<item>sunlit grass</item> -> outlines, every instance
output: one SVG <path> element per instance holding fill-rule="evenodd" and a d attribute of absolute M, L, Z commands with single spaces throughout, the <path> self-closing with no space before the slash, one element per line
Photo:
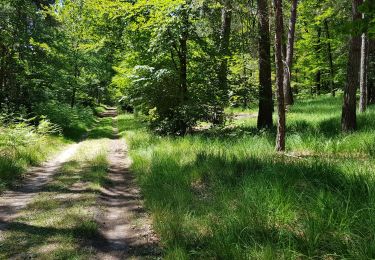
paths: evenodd
<path fill-rule="evenodd" d="M 375 259 L 375 171 L 374 167 L 375 113 L 373 106 L 366 114 L 359 116 L 359 130 L 351 135 L 340 133 L 341 98 L 322 97 L 317 99 L 299 101 L 288 113 L 287 155 L 281 155 L 274 152 L 275 132 L 258 132 L 255 128 L 257 119 L 246 119 L 224 129 L 212 130 L 180 138 L 154 136 L 129 115 L 121 115 L 120 128 L 127 129 L 124 133 L 129 145 L 133 162 L 132 169 L 136 174 L 146 200 L 146 205 L 152 213 L 155 227 L 165 248 L 165 259 L 296 259 L 300 258 L 353 259 Z"/>
<path fill-rule="evenodd" d="M 53 136 L 38 136 L 31 141 L 24 144 L 19 144 L 12 146 L 8 144 L 3 146 L 0 145 L 0 193 L 7 188 L 10 188 L 25 172 L 29 167 L 38 165 L 53 155 L 58 151 L 64 148 L 68 142 L 61 137 Z M 0 139 L 2 138 L 0 134 Z"/>
<path fill-rule="evenodd" d="M 24 211 L 20 212 L 20 217 L 10 223 L 7 231 L 3 233 L 4 239 L 0 244 L 0 259 L 18 258 L 57 259 L 92 259 L 96 253 L 88 241 L 98 236 L 98 225 L 95 218 L 98 209 L 97 200 L 98 193 L 107 181 L 107 175 L 108 163 L 107 159 L 108 147 L 108 139 L 84 141 L 73 158 L 62 166 L 52 182 L 47 185 L 33 200 Z"/>

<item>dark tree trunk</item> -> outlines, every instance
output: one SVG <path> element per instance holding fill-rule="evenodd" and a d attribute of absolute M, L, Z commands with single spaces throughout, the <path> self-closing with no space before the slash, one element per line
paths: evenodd
<path fill-rule="evenodd" d="M 327 46 L 328 50 L 328 56 L 330 71 L 330 78 L 329 83 L 330 85 L 330 89 L 332 96 L 335 96 L 334 76 L 334 70 L 332 53 L 332 49 L 330 39 L 330 33 L 329 29 L 328 22 L 326 19 L 324 22 L 325 29 L 328 40 Z"/>
<path fill-rule="evenodd" d="M 274 0 L 275 14 L 276 25 L 275 26 L 276 33 L 275 34 L 275 52 L 276 74 L 277 95 L 278 109 L 278 121 L 276 143 L 276 151 L 285 151 L 285 143 L 286 123 L 285 106 L 284 102 L 283 79 L 283 72 L 282 47 L 283 23 L 282 0 Z"/>
<path fill-rule="evenodd" d="M 189 24 L 187 6 L 185 6 L 182 15 L 183 27 L 179 41 L 180 45 L 179 61 L 180 63 L 180 92 L 181 102 L 185 102 L 187 98 L 187 54 L 188 50 L 187 46 L 188 36 L 188 28 Z"/>
<path fill-rule="evenodd" d="M 76 63 L 74 67 L 74 80 L 72 92 L 71 97 L 71 108 L 73 108 L 75 106 L 76 102 L 76 95 L 78 84 L 78 78 L 80 75 L 79 67 L 78 63 L 78 59 L 76 57 L 75 63 Z"/>
<path fill-rule="evenodd" d="M 375 104 L 375 83 L 374 85 L 375 77 L 375 61 L 374 63 L 375 57 L 375 40 L 373 39 L 368 39 L 368 65 L 368 95 L 367 100 L 368 98 L 368 104 Z M 370 62 L 371 60 L 371 64 Z"/>
<path fill-rule="evenodd" d="M 179 47 L 178 56 L 179 60 L 180 92 L 180 106 L 184 106 L 188 98 L 188 91 L 187 72 L 187 68 L 188 46 L 187 46 L 189 35 L 189 8 L 188 4 L 184 4 L 182 8 L 183 8 L 181 15 L 182 23 L 183 24 L 182 29 L 179 40 Z M 181 134 L 185 135 L 188 129 L 187 123 L 185 118 L 179 118 L 178 125 L 179 130 Z"/>
<path fill-rule="evenodd" d="M 357 125 L 356 122 L 356 92 L 359 82 L 359 74 L 361 51 L 361 36 L 354 32 L 351 39 L 350 43 L 349 60 L 347 70 L 347 82 L 345 86 L 344 93 L 344 99 L 342 111 L 342 130 L 345 132 L 355 131 Z M 362 4 L 364 0 L 352 0 L 352 11 L 353 21 L 361 20 L 362 16 L 358 10 L 358 6 Z"/>
<path fill-rule="evenodd" d="M 213 120 L 213 124 L 222 124 L 224 121 L 224 108 L 227 104 L 229 99 L 228 95 L 229 91 L 228 82 L 228 59 L 230 55 L 230 38 L 232 18 L 232 9 L 231 0 L 224 0 L 222 9 L 220 37 L 219 46 L 219 58 L 218 79 L 217 77 L 219 89 L 217 93 L 218 95 L 218 103 L 215 107 L 215 112 Z"/>
<path fill-rule="evenodd" d="M 375 86 L 373 81 L 369 81 L 368 84 L 368 104 L 374 104 L 375 102 Z"/>
<path fill-rule="evenodd" d="M 285 104 L 287 105 L 291 105 L 294 103 L 293 94 L 291 86 L 291 76 L 293 60 L 294 46 L 295 27 L 296 23 L 297 15 L 297 10 L 298 0 L 293 0 L 292 2 L 291 15 L 289 24 L 288 39 L 286 54 L 286 59 L 285 63 L 286 65 L 284 69 L 284 77 L 283 81 L 284 91 Z"/>
<path fill-rule="evenodd" d="M 316 49 L 318 57 L 319 61 L 320 60 L 321 48 L 321 28 L 320 25 L 317 29 L 317 44 Z M 316 73 L 316 78 L 315 83 L 316 81 L 316 94 L 319 95 L 321 94 L 321 72 L 320 67 Z"/>
<path fill-rule="evenodd" d="M 271 78 L 271 57 L 270 50 L 271 46 L 270 42 L 269 17 L 268 0 L 258 0 L 259 22 L 259 85 L 259 110 L 257 124 L 258 129 L 267 128 L 271 128 L 273 124 L 272 118 L 273 110 L 272 83 Z"/>

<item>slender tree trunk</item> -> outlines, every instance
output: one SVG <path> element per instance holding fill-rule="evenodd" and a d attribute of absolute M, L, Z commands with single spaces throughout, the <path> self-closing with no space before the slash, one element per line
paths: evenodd
<path fill-rule="evenodd" d="M 179 41 L 180 45 L 179 62 L 180 60 L 180 86 L 181 102 L 185 102 L 187 98 L 187 54 L 188 50 L 187 46 L 188 36 L 188 28 L 189 24 L 187 6 L 185 6 L 185 10 L 184 10 L 182 15 L 183 27 Z"/>
<path fill-rule="evenodd" d="M 74 80 L 72 92 L 71 97 L 71 108 L 73 108 L 75 106 L 76 102 L 76 94 L 78 86 L 78 78 L 80 75 L 79 67 L 78 63 L 78 59 L 76 58 L 75 62 L 74 71 Z"/>
<path fill-rule="evenodd" d="M 284 77 L 283 81 L 284 91 L 285 104 L 288 105 L 292 105 L 294 102 L 293 94 L 291 86 L 291 76 L 293 60 L 294 46 L 295 28 L 297 16 L 297 10 L 298 0 L 293 0 L 292 2 L 291 15 L 289 24 L 288 39 L 286 54 L 286 58 L 284 72 Z"/>
<path fill-rule="evenodd" d="M 180 36 L 179 41 L 179 50 L 178 55 L 179 59 L 180 89 L 180 105 L 184 106 L 188 98 L 188 94 L 187 71 L 187 62 L 188 48 L 187 44 L 189 36 L 189 13 L 188 8 L 190 7 L 186 4 L 182 6 L 183 9 L 181 15 L 183 26 Z M 179 118 L 178 126 L 181 134 L 186 134 L 188 126 L 185 118 Z"/>
<path fill-rule="evenodd" d="M 374 104 L 375 102 L 375 86 L 373 81 L 369 81 L 368 84 L 368 104 Z"/>
<path fill-rule="evenodd" d="M 368 91 L 367 100 L 367 104 L 374 104 L 375 102 L 375 87 L 374 82 L 375 64 L 374 62 L 370 63 L 368 62 L 368 76 L 373 76 L 370 78 L 368 78 L 368 85 L 367 87 Z M 375 55 L 375 40 L 371 39 L 368 39 L 368 61 L 373 61 L 374 61 Z"/>
<path fill-rule="evenodd" d="M 347 132 L 353 131 L 357 128 L 356 119 L 356 91 L 358 86 L 359 80 L 359 74 L 361 51 L 361 37 L 354 32 L 351 39 L 350 43 L 349 60 L 347 70 L 347 82 L 345 86 L 344 93 L 344 99 L 342 111 L 342 131 Z M 352 0 L 352 11 L 353 21 L 357 21 L 361 20 L 362 16 L 358 10 L 358 6 L 362 4 L 364 0 Z"/>
<path fill-rule="evenodd" d="M 360 76 L 360 95 L 359 108 L 359 112 L 362 113 L 366 111 L 367 107 L 367 96 L 368 92 L 367 83 L 367 73 L 368 49 L 368 45 L 367 38 L 365 33 L 363 33 L 361 37 L 361 55 Z M 361 18 L 364 19 L 364 13 Z"/>
<path fill-rule="evenodd" d="M 259 82 L 259 110 L 257 124 L 258 129 L 267 128 L 271 128 L 273 124 L 272 118 L 273 110 L 272 81 L 271 80 L 271 57 L 270 50 L 271 46 L 270 42 L 269 19 L 269 15 L 268 0 L 257 0 L 258 4 L 259 20 Z"/>
<path fill-rule="evenodd" d="M 283 72 L 282 47 L 283 21 L 282 0 L 274 0 L 275 14 L 276 25 L 275 26 L 276 31 L 275 36 L 275 52 L 276 74 L 277 95 L 278 109 L 278 121 L 276 143 L 276 151 L 285 151 L 285 143 L 286 123 L 285 106 L 284 102 L 283 79 Z"/>
<path fill-rule="evenodd" d="M 5 81 L 6 77 L 5 73 L 6 69 L 5 70 L 6 62 L 6 48 L 4 45 L 0 44 L 0 49 L 1 53 L 0 60 L 0 110 L 3 104 L 5 95 L 4 96 L 5 88 Z"/>
<path fill-rule="evenodd" d="M 228 91 L 228 82 L 227 78 L 228 70 L 228 58 L 230 55 L 230 36 L 232 17 L 232 11 L 231 0 L 224 0 L 224 5 L 222 9 L 222 23 L 220 35 L 220 44 L 219 49 L 221 58 L 220 62 L 220 66 L 218 76 L 218 81 L 221 86 L 222 96 L 223 94 L 223 99 L 227 99 Z"/>
<path fill-rule="evenodd" d="M 327 18 L 324 22 L 326 33 L 328 40 L 327 46 L 328 50 L 328 55 L 330 71 L 330 78 L 329 82 L 330 86 L 330 90 L 333 97 L 335 96 L 334 76 L 334 70 L 333 61 L 331 44 L 330 39 L 330 33 Z"/>
<path fill-rule="evenodd" d="M 320 61 L 321 53 L 321 27 L 319 26 L 317 30 L 317 45 L 316 49 L 318 58 Z M 319 95 L 320 95 L 321 91 L 321 72 L 320 67 L 316 73 L 316 94 Z"/>
<path fill-rule="evenodd" d="M 220 58 L 218 71 L 219 101 L 215 109 L 214 124 L 222 124 L 224 121 L 224 108 L 227 103 L 229 99 L 228 95 L 229 91 L 228 82 L 228 59 L 230 55 L 230 38 L 232 18 L 232 7 L 231 0 L 224 0 L 223 2 L 221 22 L 220 38 L 219 47 L 219 56 Z"/>

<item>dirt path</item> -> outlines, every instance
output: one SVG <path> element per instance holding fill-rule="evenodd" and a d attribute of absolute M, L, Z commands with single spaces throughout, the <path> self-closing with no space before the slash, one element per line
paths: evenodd
<path fill-rule="evenodd" d="M 114 132 L 114 137 L 110 143 L 108 159 L 110 166 L 109 165 L 108 178 L 111 184 L 103 188 L 99 200 L 101 210 L 97 220 L 100 225 L 100 230 L 101 238 L 94 242 L 94 247 L 98 252 L 97 259 L 154 259 L 160 255 L 160 251 L 157 246 L 158 240 L 151 228 L 151 221 L 143 206 L 142 200 L 138 186 L 136 185 L 134 177 L 129 170 L 131 161 L 128 155 L 128 151 L 127 146 L 124 140 L 118 136 L 118 129 L 115 125 Z M 112 109 L 102 114 L 102 117 L 113 117 L 117 116 L 117 112 Z M 117 124 L 117 120 L 113 121 Z"/>
<path fill-rule="evenodd" d="M 108 179 L 112 182 L 110 186 L 103 189 L 99 200 L 102 210 L 98 220 L 100 224 L 100 232 L 102 236 L 101 240 L 96 242 L 95 248 L 99 251 L 98 259 L 136 259 L 153 258 L 159 254 L 156 244 L 157 240 L 151 228 L 151 223 L 149 218 L 143 208 L 140 194 L 133 177 L 128 170 L 130 163 L 129 159 L 126 154 L 126 144 L 120 139 L 111 140 L 110 155 L 109 153 L 110 166 Z"/>
<path fill-rule="evenodd" d="M 32 168 L 26 176 L 22 185 L 15 191 L 9 191 L 0 196 L 0 247 L 8 244 L 16 249 L 9 253 L 3 246 L 3 253 L 9 256 L 22 254 L 42 256 L 44 260 L 43 250 L 57 250 L 63 246 L 55 241 L 63 241 L 52 237 L 57 234 L 69 241 L 69 238 L 77 239 L 76 235 L 70 236 L 67 230 L 76 228 L 77 223 L 71 220 L 66 220 L 65 230 L 50 224 L 48 219 L 43 218 L 46 209 L 51 213 L 67 216 L 73 216 L 87 222 L 92 211 L 92 221 L 97 223 L 99 227 L 98 234 L 94 237 L 88 236 L 77 240 L 74 248 L 68 250 L 70 254 L 74 254 L 74 250 L 83 254 L 88 251 L 91 259 L 152 259 L 159 258 L 160 254 L 157 237 L 152 230 L 150 218 L 144 209 L 141 194 L 134 177 L 129 170 L 131 164 L 126 143 L 118 134 L 118 129 L 115 125 L 113 137 L 100 137 L 96 140 L 90 140 L 77 144 L 71 145 L 55 158 L 39 167 Z M 76 165 L 78 171 L 74 171 L 68 175 L 61 175 L 61 169 L 77 162 L 77 158 L 90 161 L 91 156 L 97 156 L 97 150 L 104 149 L 109 144 L 107 157 L 108 165 L 108 184 L 104 184 L 95 191 L 85 188 L 80 178 L 75 179 L 74 174 L 91 174 L 84 165 Z M 49 207 L 33 209 L 28 207 L 36 201 L 52 202 Z M 117 124 L 117 110 L 109 109 L 100 116 L 113 118 L 113 122 Z M 74 210 L 71 205 L 76 205 L 80 210 L 76 212 L 57 213 L 64 208 Z M 48 187 L 60 178 L 60 190 Z M 93 206 L 90 210 L 89 196 L 93 196 Z M 55 242 L 55 246 L 50 245 L 45 239 Z M 69 202 L 74 199 L 83 206 Z M 49 215 L 51 219 L 58 219 L 58 216 Z M 18 233 L 16 224 L 22 226 Z M 82 189 L 73 189 L 69 186 L 74 187 L 78 186 Z M 104 147 L 98 148 L 97 146 L 104 143 Z M 40 232 L 44 232 L 45 237 L 41 236 Z M 70 184 L 69 178 L 74 181 Z M 93 155 L 88 156 L 92 151 Z M 37 222 L 39 217 L 41 222 Z M 48 195 L 49 199 L 45 200 Z"/>
<path fill-rule="evenodd" d="M 0 196 L 0 242 L 1 240 L 1 232 L 6 228 L 7 224 L 13 220 L 18 217 L 20 211 L 25 208 L 28 204 L 38 193 L 42 188 L 45 185 L 52 180 L 53 175 L 56 174 L 58 169 L 74 155 L 78 148 L 80 144 L 73 144 L 60 153 L 57 157 L 45 163 L 38 167 L 34 167 L 29 170 L 24 180 L 22 185 L 15 191 L 8 191 Z"/>
<path fill-rule="evenodd" d="M 235 120 L 239 120 L 248 119 L 257 118 L 258 115 L 253 113 L 254 114 L 248 113 L 236 113 L 235 115 L 234 113 L 234 118 Z"/>

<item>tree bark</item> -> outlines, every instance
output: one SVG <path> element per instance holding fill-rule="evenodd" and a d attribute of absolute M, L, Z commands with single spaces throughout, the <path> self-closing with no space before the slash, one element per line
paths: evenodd
<path fill-rule="evenodd" d="M 182 6 L 183 9 L 181 14 L 182 24 L 183 24 L 179 40 L 179 50 L 178 54 L 179 60 L 180 92 L 180 106 L 184 106 L 188 98 L 188 93 L 187 70 L 187 66 L 188 48 L 187 44 L 189 36 L 189 13 L 188 8 L 190 7 L 186 4 Z M 181 134 L 186 134 L 188 126 L 186 120 L 187 119 L 179 118 L 178 125 Z"/>
<path fill-rule="evenodd" d="M 329 29 L 328 22 L 326 19 L 324 22 L 325 29 L 328 40 L 327 46 L 328 50 L 328 55 L 330 71 L 330 78 L 329 82 L 330 86 L 330 90 L 333 97 L 335 96 L 334 76 L 334 70 L 332 53 L 332 49 L 330 39 L 330 33 Z"/>
<path fill-rule="evenodd" d="M 272 118 L 273 110 L 272 84 L 271 77 L 271 56 L 270 51 L 271 45 L 270 40 L 269 19 L 269 15 L 268 0 L 257 0 L 258 5 L 259 19 L 259 46 L 258 44 L 259 52 L 259 111 L 258 115 L 257 124 L 258 129 L 271 128 L 273 124 Z"/>
<path fill-rule="evenodd" d="M 375 104 L 375 88 L 374 81 L 375 63 L 373 62 L 375 57 L 375 40 L 369 38 L 368 41 L 368 76 L 371 76 L 371 78 L 368 78 L 368 85 L 367 87 L 368 91 L 367 100 L 367 104 Z M 369 62 L 372 61 L 371 63 Z"/>
<path fill-rule="evenodd" d="M 188 50 L 187 46 L 188 36 L 189 18 L 188 15 L 187 6 L 186 4 L 182 13 L 182 20 L 183 26 L 180 37 L 179 41 L 180 47 L 179 57 L 180 67 L 180 92 L 181 102 L 185 102 L 187 98 L 187 54 Z"/>
<path fill-rule="evenodd" d="M 365 33 L 363 33 L 361 37 L 361 55 L 360 76 L 360 95 L 359 108 L 359 112 L 362 113 L 366 111 L 367 107 L 367 96 L 368 92 L 367 83 L 367 73 L 368 49 L 368 45 L 367 38 Z M 363 20 L 364 18 L 364 13 L 362 16 Z"/>
<path fill-rule="evenodd" d="M 276 74 L 277 95 L 278 109 L 278 121 L 276 143 L 276 151 L 285 151 L 285 141 L 286 125 L 285 106 L 284 102 L 283 79 L 283 72 L 282 47 L 283 23 L 282 0 L 274 0 L 275 14 L 276 25 L 275 26 L 276 31 L 275 36 L 275 52 Z"/>
<path fill-rule="evenodd" d="M 217 93 L 219 101 L 215 108 L 215 114 L 213 120 L 213 124 L 222 124 L 224 121 L 224 108 L 227 104 L 229 99 L 228 95 L 229 91 L 228 82 L 228 61 L 230 54 L 230 38 L 232 18 L 232 5 L 231 0 L 224 0 L 222 9 L 220 37 L 219 46 L 219 58 L 218 79 L 217 77 L 219 89 Z"/>
<path fill-rule="evenodd" d="M 347 82 L 345 86 L 344 93 L 344 100 L 342 110 L 342 131 L 347 132 L 355 131 L 357 126 L 356 121 L 356 91 L 358 86 L 359 80 L 359 74 L 361 51 L 361 37 L 354 31 L 350 41 L 349 61 L 347 68 Z M 362 15 L 358 10 L 358 6 L 362 4 L 364 0 L 352 0 L 352 11 L 353 21 L 358 21 L 362 19 Z"/>
<path fill-rule="evenodd" d="M 221 20 L 222 23 L 220 35 L 220 44 L 219 48 L 220 54 L 220 66 L 218 76 L 218 81 L 221 86 L 220 90 L 222 91 L 223 99 L 227 99 L 228 93 L 228 82 L 227 78 L 228 70 L 228 58 L 230 55 L 230 36 L 232 17 L 232 9 L 231 0 L 224 0 L 224 5 L 222 9 L 222 16 Z"/>
<path fill-rule="evenodd" d="M 297 10 L 298 0 L 293 0 L 292 3 L 291 11 L 291 15 L 289 23 L 288 40 L 286 54 L 286 58 L 284 72 L 284 77 L 283 81 L 284 91 L 285 104 L 288 105 L 292 105 L 294 102 L 293 94 L 291 86 L 291 76 L 293 60 L 294 47 L 295 29 L 296 22 L 297 16 Z"/>

